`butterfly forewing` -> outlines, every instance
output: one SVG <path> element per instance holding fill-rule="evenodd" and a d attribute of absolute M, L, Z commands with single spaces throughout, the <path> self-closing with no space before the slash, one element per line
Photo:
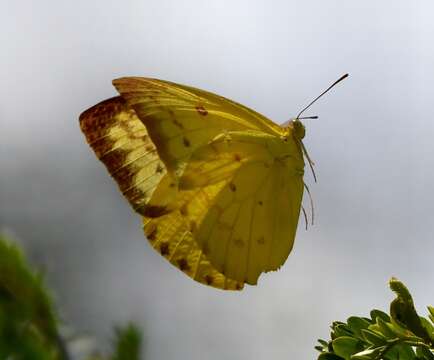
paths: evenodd
<path fill-rule="evenodd" d="M 122 78 L 113 81 L 117 89 L 135 111 L 146 126 L 161 158 L 165 163 L 169 171 L 176 171 L 181 163 L 188 160 L 189 156 L 199 147 L 205 144 L 224 131 L 253 129 L 277 135 L 283 133 L 281 128 L 263 116 L 241 105 L 211 93 L 190 87 L 154 79 L 140 78 Z"/>

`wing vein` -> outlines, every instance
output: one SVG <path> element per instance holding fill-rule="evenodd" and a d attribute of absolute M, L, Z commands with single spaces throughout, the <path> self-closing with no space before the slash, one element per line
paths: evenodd
<path fill-rule="evenodd" d="M 116 151 L 120 149 L 123 151 L 128 151 L 130 152 L 136 150 L 141 147 L 143 147 L 143 143 L 131 149 L 125 150 L 121 149 L 129 142 L 125 142 L 121 144 L 116 145 L 118 146 L 113 147 L 101 155 L 100 160 L 104 159 L 103 158 L 111 153 Z M 121 138 L 116 139 L 117 140 Z"/>
<path fill-rule="evenodd" d="M 230 244 L 232 240 L 233 232 L 234 234 L 235 224 L 237 223 L 241 210 L 241 204 L 239 204 L 238 207 L 237 213 L 234 219 L 234 221 L 231 227 L 231 232 L 229 237 L 226 243 L 225 250 L 224 262 L 222 267 L 223 271 L 221 272 L 225 273 L 226 268 L 226 264 L 228 255 L 228 250 L 230 246 Z M 220 218 L 221 214 L 219 217 Z"/>
<path fill-rule="evenodd" d="M 121 166 L 111 173 L 112 176 L 124 168 L 132 164 L 138 160 L 156 151 L 155 150 L 155 149 L 151 150 L 146 152 L 147 153 L 142 154 L 131 160 L 127 162 L 126 162 Z M 147 164 L 151 163 L 157 160 L 158 159 L 151 159 Z M 132 151 L 134 151 L 133 149 Z"/>
<path fill-rule="evenodd" d="M 155 176 L 155 173 L 135 183 L 127 188 L 122 190 L 122 191 L 124 194 L 128 192 L 137 187 L 144 182 L 145 182 L 151 178 Z M 149 163 L 154 162 L 159 160 L 161 159 L 157 158 L 150 161 L 149 162 Z M 147 191 L 151 188 L 147 188 L 142 191 Z"/>
<path fill-rule="evenodd" d="M 168 258 L 169 261 L 171 261 L 177 250 L 179 246 L 184 240 L 187 234 L 187 231 L 185 231 L 180 239 L 175 246 L 174 250 L 170 255 Z"/>
<path fill-rule="evenodd" d="M 255 206 L 258 194 L 262 190 L 263 186 L 267 183 L 269 178 L 270 178 L 271 173 L 271 169 L 270 168 L 267 175 L 255 193 L 253 200 L 252 212 L 250 220 L 249 232 L 248 253 L 247 251 L 246 269 L 245 273 L 249 273 L 250 259 L 251 246 L 252 238 L 252 232 L 254 216 L 256 206 Z"/>
<path fill-rule="evenodd" d="M 277 219 L 277 216 L 273 216 L 272 236 L 268 257 L 266 265 L 268 268 L 270 265 L 273 247 L 274 245 Z M 278 197 L 278 191 L 275 191 L 275 197 L 274 202 L 277 203 Z M 275 189 L 277 189 L 281 179 L 279 175 L 278 180 L 278 181 L 275 187 Z M 274 210 L 277 208 L 275 207 L 272 209 Z M 284 172 L 282 171 L 280 175 Z M 274 214 L 275 210 L 273 213 Z"/>

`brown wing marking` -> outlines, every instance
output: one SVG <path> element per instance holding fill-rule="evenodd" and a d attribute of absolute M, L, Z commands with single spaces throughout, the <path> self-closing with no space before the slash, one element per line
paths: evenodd
<path fill-rule="evenodd" d="M 166 173 L 166 169 L 163 163 L 159 158 L 155 146 L 149 136 L 145 127 L 133 111 L 121 97 L 115 97 L 99 103 L 84 112 L 80 116 L 80 126 L 89 144 L 97 156 L 105 165 L 111 175 L 116 181 L 121 191 L 136 211 L 142 215 L 146 215 L 146 206 L 160 180 Z"/>

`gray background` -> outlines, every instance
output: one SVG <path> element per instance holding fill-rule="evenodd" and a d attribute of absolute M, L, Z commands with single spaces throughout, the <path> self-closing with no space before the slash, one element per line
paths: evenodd
<path fill-rule="evenodd" d="M 0 11 L 0 225 L 20 239 L 33 261 L 44 269 L 66 320 L 79 331 L 93 333 L 103 346 L 108 347 L 112 325 L 134 319 L 143 327 L 146 340 L 145 353 L 148 359 L 314 359 L 316 338 L 328 336 L 329 322 L 355 314 L 365 315 L 372 307 L 386 308 L 393 297 L 386 284 L 392 274 L 405 281 L 413 292 L 420 312 L 434 299 L 433 272 L 434 190 L 432 97 L 434 76 L 433 1 L 165 1 L 84 1 L 30 1 L 2 0 Z M 253 108 L 280 123 L 295 115 L 304 105 L 344 72 L 350 72 L 350 77 L 308 112 L 321 118 L 307 122 L 306 145 L 317 165 L 318 183 L 314 185 L 310 173 L 306 176 L 313 192 L 318 221 L 307 233 L 301 224 L 293 253 L 280 271 L 262 276 L 258 287 L 248 287 L 241 293 L 221 292 L 194 282 L 171 266 L 148 246 L 141 232 L 141 222 L 121 196 L 112 180 L 87 146 L 78 126 L 78 115 L 89 106 L 115 94 L 110 80 L 125 75 L 152 76 L 199 87 L 224 95 Z"/>

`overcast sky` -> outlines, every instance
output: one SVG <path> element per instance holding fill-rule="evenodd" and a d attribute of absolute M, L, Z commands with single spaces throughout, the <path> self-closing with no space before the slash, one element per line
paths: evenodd
<path fill-rule="evenodd" d="M 421 314 L 426 314 L 425 306 L 433 302 L 434 206 L 434 122 L 432 116 L 434 61 L 433 1 L 287 1 L 99 0 L 49 1 L 2 0 L 0 8 L 0 224 L 19 239 L 35 263 L 44 268 L 65 319 L 79 331 L 94 334 L 101 344 L 108 347 L 112 325 L 134 319 L 144 328 L 147 359 L 315 359 L 315 339 L 328 336 L 330 321 L 343 320 L 352 314 L 366 315 L 372 307 L 386 308 L 393 297 L 386 284 L 393 274 L 409 285 Z M 334 80 L 347 71 L 351 76 L 308 111 L 321 119 L 308 121 L 305 145 L 316 164 L 317 185 L 307 171 L 306 179 L 313 193 L 317 216 L 316 225 L 306 232 L 301 224 L 292 254 L 280 271 L 261 276 L 258 287 L 248 287 L 240 293 L 218 291 L 190 280 L 151 249 L 142 235 L 140 217 L 133 213 L 104 168 L 85 143 L 78 125 L 78 114 L 95 103 L 116 94 L 110 80 L 129 75 L 155 77 L 207 89 L 240 102 L 281 123 L 290 118 Z"/>

